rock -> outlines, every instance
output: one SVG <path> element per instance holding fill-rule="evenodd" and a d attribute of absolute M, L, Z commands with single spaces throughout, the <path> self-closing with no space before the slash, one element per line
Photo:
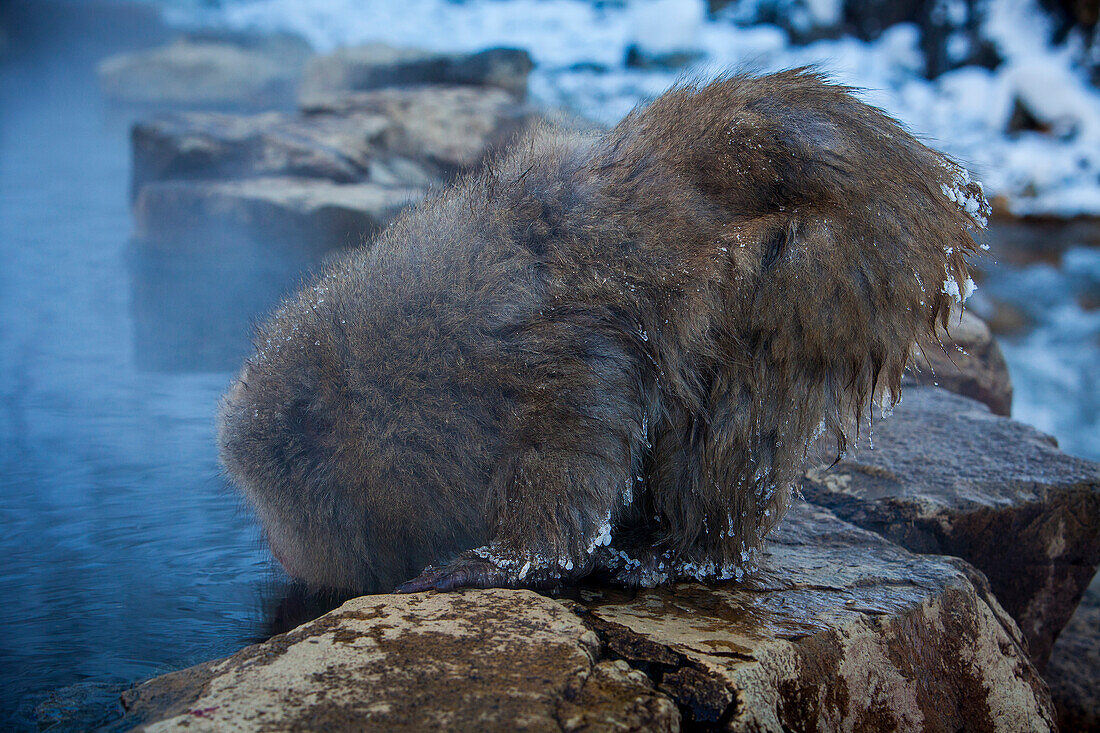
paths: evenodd
<path fill-rule="evenodd" d="M 133 128 L 133 207 L 136 247 L 131 262 L 136 360 L 141 369 L 160 371 L 234 369 L 247 354 L 247 335 L 255 315 L 270 310 L 301 276 L 333 250 L 365 243 L 404 207 L 421 199 L 428 188 L 479 164 L 493 145 L 502 143 L 529 120 L 533 113 L 501 89 L 464 87 L 421 87 L 410 90 L 387 89 L 328 100 L 325 107 L 298 114 L 272 112 L 249 116 L 199 112 L 165 114 Z M 176 316 L 182 307 L 192 314 L 185 329 Z"/>
<path fill-rule="evenodd" d="M 915 552 L 957 555 L 985 573 L 997 598 L 1018 623 L 1027 640 L 1032 658 L 1042 670 L 1056 636 L 1071 616 L 1100 559 L 1100 465 L 1059 452 L 1053 439 L 1026 425 L 990 414 L 985 406 L 936 388 L 908 387 L 893 417 L 873 423 L 874 450 L 864 450 L 826 471 L 810 470 L 802 486 L 805 497 L 836 512 L 839 517 L 871 530 Z"/>
<path fill-rule="evenodd" d="M 442 81 L 447 84 L 454 84 L 495 87 L 508 92 L 520 99 L 525 98 L 527 90 L 527 79 L 534 64 L 527 51 L 522 49 L 499 47 L 485 50 L 476 53 L 453 56 L 449 66 L 447 75 Z"/>
<path fill-rule="evenodd" d="M 980 574 L 958 559 L 915 555 L 805 503 L 795 507 L 762 556 L 760 575 L 745 585 L 683 585 L 634 593 L 592 586 L 579 589 L 580 600 L 556 602 L 527 591 L 489 590 L 434 594 L 368 596 L 351 601 L 326 616 L 227 658 L 156 678 L 125 693 L 123 727 L 144 724 L 146 730 L 298 729 L 355 730 L 641 730 L 720 729 L 742 731 L 890 729 L 917 730 L 1052 730 L 1054 713 L 1046 687 L 1026 657 L 1018 629 L 993 598 Z"/>
<path fill-rule="evenodd" d="M 371 183 L 338 184 L 327 180 L 281 177 L 219 181 L 162 181 L 142 186 L 134 205 L 135 235 L 138 240 L 154 246 L 166 244 L 201 249 L 209 243 L 203 233 L 222 231 L 242 232 L 256 238 L 269 239 L 273 248 L 292 247 L 318 260 L 332 249 L 363 244 L 406 206 L 420 199 L 424 193 L 421 189 L 392 187 Z"/>
<path fill-rule="evenodd" d="M 705 58 L 705 54 L 701 52 L 676 52 L 661 54 L 649 54 L 642 51 L 640 47 L 632 45 L 627 47 L 625 55 L 624 63 L 627 67 L 646 70 L 673 71 L 687 67 Z"/>
<path fill-rule="evenodd" d="M 500 88 L 520 99 L 525 96 L 528 75 L 534 64 L 525 50 L 510 48 L 495 48 L 471 54 L 444 54 L 409 48 L 396 48 L 379 42 L 365 45 L 341 48 L 330 54 L 312 58 L 306 65 L 300 96 L 306 107 L 316 100 L 349 91 L 361 91 L 385 87 L 406 87 L 424 85 L 465 85 Z"/>
<path fill-rule="evenodd" d="M 297 239 L 316 253 L 364 241 L 405 205 L 420 198 L 427 187 L 479 164 L 493 144 L 502 143 L 530 120 L 532 112 L 501 90 L 454 87 L 423 87 L 411 90 L 380 90 L 332 100 L 302 116 L 278 113 L 244 116 L 209 113 L 177 113 L 135 126 L 133 131 L 134 211 L 137 238 L 152 241 L 185 241 L 197 229 L 223 225 L 284 241 Z"/>
<path fill-rule="evenodd" d="M 1035 318 L 1024 309 L 1020 304 L 990 296 L 986 296 L 983 317 L 991 332 L 998 336 L 1022 336 L 1033 330 L 1036 324 Z"/>
<path fill-rule="evenodd" d="M 1006 362 L 1000 348 L 986 323 L 968 311 L 963 311 L 961 318 L 952 316 L 948 331 L 937 325 L 937 337 L 939 341 L 924 342 L 914 349 L 911 368 L 906 374 L 905 383 L 940 387 L 952 392 L 984 403 L 997 415 L 1010 416 L 1013 389 Z"/>
<path fill-rule="evenodd" d="M 1100 247 L 1100 216 L 1082 216 L 1069 219 L 1050 217 L 1015 217 L 1005 212 L 991 219 L 985 238 L 990 246 L 990 255 L 998 261 L 1014 267 L 1025 267 L 1032 264 L 1045 263 L 1060 268 L 1064 253 L 1076 247 Z"/>
<path fill-rule="evenodd" d="M 288 106 L 294 99 L 300 68 L 293 57 L 282 57 L 258 48 L 251 48 L 234 43 L 181 39 L 167 46 L 110 57 L 99 64 L 97 71 L 104 95 L 117 102 L 154 106 L 262 109 Z"/>
<path fill-rule="evenodd" d="M 136 366 L 153 372 L 236 370 L 250 351 L 248 338 L 257 315 L 268 312 L 332 251 L 366 243 L 405 206 L 423 196 L 423 189 L 384 186 L 376 183 L 337 184 L 327 180 L 278 177 L 213 182 L 177 180 L 159 181 L 143 186 L 134 204 L 135 244 L 129 258 Z M 179 319 L 182 310 L 190 317 Z"/>
<path fill-rule="evenodd" d="M 820 730 L 1053 730 L 1053 711 L 1045 686 L 1026 656 L 1018 629 L 990 594 L 980 574 L 955 558 L 917 556 L 813 506 L 798 504 L 769 539 L 758 576 L 747 583 L 708 587 L 694 584 L 638 592 L 605 591 L 583 603 L 588 621 L 605 642 L 608 654 L 650 671 L 659 688 L 698 712 L 694 722 L 736 731 Z"/>
<path fill-rule="evenodd" d="M 1100 731 L 1100 575 L 1089 587 L 1075 613 L 1055 643 L 1045 674 L 1058 715 L 1060 728 L 1064 731 Z"/>
<path fill-rule="evenodd" d="M 350 601 L 324 617 L 230 657 L 157 678 L 124 694 L 130 724 L 159 721 L 148 730 L 302 729 L 379 730 L 679 730 L 677 706 L 655 690 L 646 676 L 622 663 L 600 660 L 598 637 L 559 603 L 526 591 L 485 590 L 462 593 L 364 597 Z"/>
<path fill-rule="evenodd" d="M 64 731 L 99 730 L 119 717 L 119 698 L 128 686 L 118 683 L 84 681 L 50 692 L 35 708 L 34 718 L 39 730 Z"/>
<path fill-rule="evenodd" d="M 390 124 L 380 135 L 381 147 L 390 154 L 416 160 L 427 160 L 448 176 L 471 168 L 482 161 L 488 150 L 503 146 L 536 117 L 535 112 L 501 90 L 449 86 L 402 89 L 383 89 L 315 99 L 302 107 L 310 120 L 319 115 L 372 114 L 384 117 Z"/>
<path fill-rule="evenodd" d="M 163 114 L 153 120 L 135 125 L 132 132 L 133 160 L 132 192 L 135 196 L 146 183 L 168 180 L 212 180 L 263 177 L 320 178 L 339 183 L 371 181 L 387 186 L 426 187 L 477 165 L 491 147 L 503 144 L 534 117 L 532 111 L 500 90 L 453 87 L 427 87 L 410 90 L 384 90 L 329 100 L 302 116 L 275 112 L 248 116 L 203 112 Z"/>
<path fill-rule="evenodd" d="M 228 44 L 245 50 L 258 52 L 275 59 L 300 72 L 314 52 L 310 44 L 301 36 L 288 32 L 273 31 L 269 32 L 232 30 L 227 28 L 205 27 L 187 31 L 182 38 L 190 43 L 213 43 Z"/>
<path fill-rule="evenodd" d="M 250 116 L 205 112 L 163 114 L 151 121 L 135 124 L 131 133 L 133 156 L 132 191 L 135 195 L 146 183 L 171 179 L 219 179 L 282 176 L 322 178 L 341 184 L 367 180 L 372 159 L 378 155 L 377 140 L 390 123 L 383 117 L 368 113 L 352 113 L 344 115 L 317 115 L 307 120 L 295 115 L 272 112 Z"/>

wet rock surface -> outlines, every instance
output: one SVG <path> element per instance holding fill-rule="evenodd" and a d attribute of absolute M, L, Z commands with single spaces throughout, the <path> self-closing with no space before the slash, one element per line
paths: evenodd
<path fill-rule="evenodd" d="M 686 584 L 632 594 L 606 591 L 584 604 L 591 624 L 604 639 L 610 655 L 626 659 L 634 666 L 658 670 L 658 688 L 703 714 L 697 723 L 714 719 L 727 730 L 1039 730 L 1053 727 L 1052 714 L 1045 687 L 1027 658 L 1018 629 L 992 597 L 979 574 L 958 559 L 914 555 L 870 533 L 837 519 L 831 513 L 803 504 L 794 508 L 768 543 L 759 576 L 744 584 L 712 587 Z M 732 700 L 717 693 L 723 688 L 732 693 Z"/>
<path fill-rule="evenodd" d="M 499 88 L 519 98 L 525 97 L 528 76 L 534 64 L 526 50 L 514 48 L 493 48 L 474 53 L 445 54 L 410 48 L 400 48 L 381 43 L 363 45 L 341 48 L 329 54 L 312 58 L 306 65 L 301 90 L 301 98 L 306 104 L 318 98 L 349 91 L 360 91 L 385 87 L 405 87 L 425 85 L 463 85 Z"/>
<path fill-rule="evenodd" d="M 990 414 L 985 406 L 936 388 L 910 386 L 892 417 L 874 422 L 874 450 L 860 449 L 858 456 L 844 460 L 828 471 L 811 470 L 803 484 L 804 496 L 848 521 L 875 532 L 915 552 L 954 555 L 965 559 L 985 574 L 999 601 L 1018 623 L 1027 640 L 1032 658 L 1041 669 L 1049 656 L 1053 642 L 1071 615 L 1100 562 L 1100 465 L 1059 452 L 1054 439 L 1026 425 Z"/>
<path fill-rule="evenodd" d="M 1044 676 L 1049 684 L 1058 715 L 1060 728 L 1064 731 L 1100 731 L 1100 575 L 1089 586 L 1076 611 L 1054 645 Z"/>
<path fill-rule="evenodd" d="M 221 113 L 195 112 L 162 115 L 153 120 L 136 124 L 132 132 L 133 157 L 132 190 L 136 193 L 147 183 L 168 179 L 209 180 L 233 178 L 288 175 L 329 179 L 334 182 L 356 182 L 368 178 L 370 161 L 375 151 L 375 143 L 388 123 L 383 117 L 369 114 L 326 115 L 305 119 L 292 115 L 275 112 L 248 116 Z"/>
<path fill-rule="evenodd" d="M 33 717 L 40 730 L 65 731 L 94 730 L 117 730 L 111 726 L 119 717 L 121 695 L 128 689 L 126 684 L 87 681 L 51 691 L 35 708 Z"/>
<path fill-rule="evenodd" d="M 905 384 L 918 384 L 928 386 L 938 386 L 949 391 L 984 403 L 997 415 L 1010 416 L 1013 390 L 1007 365 L 1002 352 L 986 323 L 968 311 L 964 311 L 960 316 L 952 316 L 948 330 L 937 326 L 937 339 L 923 342 L 914 350 L 912 364 L 906 373 Z"/>
<path fill-rule="evenodd" d="M 461 593 L 364 596 L 317 620 L 225 659 L 160 677 L 126 692 L 124 724 L 145 724 L 147 730 L 290 729 L 402 729 L 673 730 L 687 729 L 768 730 L 801 729 L 1052 730 L 1053 710 L 1046 687 L 1027 658 L 1019 630 L 988 591 L 979 573 L 956 559 L 914 555 L 819 508 L 800 503 L 777 532 L 761 560 L 760 574 L 749 583 L 712 586 L 689 584 L 637 592 L 592 587 L 580 588 L 575 599 L 556 601 L 525 591 L 466 591 Z"/>

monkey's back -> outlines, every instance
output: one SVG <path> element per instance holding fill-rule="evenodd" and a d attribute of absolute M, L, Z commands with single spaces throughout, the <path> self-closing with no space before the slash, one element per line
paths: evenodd
<path fill-rule="evenodd" d="M 796 71 L 758 79 L 734 76 L 700 88 L 676 88 L 599 138 L 538 127 L 497 163 L 408 212 L 369 246 L 342 255 L 285 304 L 258 333 L 257 351 L 222 407 L 219 439 L 224 463 L 259 512 L 273 549 L 291 574 L 325 586 L 385 591 L 431 564 L 455 562 L 423 587 L 511 584 L 582 576 L 596 567 L 629 573 L 733 577 L 788 505 L 791 484 L 820 423 L 843 444 L 847 429 L 875 396 L 895 398 L 911 342 L 950 311 L 950 284 L 965 282 L 969 223 L 979 217 L 985 200 L 951 162 L 920 144 L 889 118 L 812 74 Z"/>

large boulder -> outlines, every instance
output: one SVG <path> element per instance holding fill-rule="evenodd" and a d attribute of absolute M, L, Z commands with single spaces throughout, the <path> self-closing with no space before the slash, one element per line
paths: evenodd
<path fill-rule="evenodd" d="M 938 326 L 935 340 L 924 340 L 914 348 L 910 369 L 906 373 L 905 383 L 940 387 L 952 392 L 985 403 L 995 414 L 1006 416 L 1011 414 L 1013 388 L 1006 361 L 1000 348 L 986 323 L 969 311 L 964 311 L 960 316 L 952 316 L 948 329 Z"/>
<path fill-rule="evenodd" d="M 203 112 L 165 114 L 135 126 L 132 135 L 135 234 L 140 241 L 184 244 L 208 239 L 202 232 L 229 230 L 276 242 L 298 242 L 299 249 L 320 257 L 332 249 L 364 243 L 404 206 L 421 199 L 427 189 L 478 165 L 494 146 L 500 146 L 531 120 L 532 111 L 501 90 L 463 87 L 423 87 L 412 89 L 385 89 L 330 99 L 301 114 L 268 113 L 248 116 Z"/>
<path fill-rule="evenodd" d="M 288 50 L 289 42 L 275 48 L 220 38 L 183 38 L 166 46 L 111 57 L 101 62 L 97 69 L 102 90 L 109 99 L 124 103 L 164 107 L 254 109 L 285 107 L 293 104 L 305 54 L 296 54 Z"/>
<path fill-rule="evenodd" d="M 1053 714 L 1045 686 L 1028 660 L 1018 628 L 994 599 L 980 573 L 955 558 L 914 555 L 880 537 L 843 522 L 827 511 L 800 503 L 770 537 L 758 576 L 743 585 L 706 586 L 689 584 L 631 594 L 606 590 L 584 603 L 589 621 L 607 643 L 608 654 L 650 671 L 659 689 L 674 697 L 694 722 L 740 731 L 819 730 L 1052 730 Z"/>
<path fill-rule="evenodd" d="M 380 134 L 380 145 L 386 153 L 429 162 L 446 175 L 452 175 L 471 168 L 482 162 L 488 151 L 503 146 L 538 116 L 533 110 L 499 89 L 482 89 L 458 86 L 430 86 L 405 89 L 386 89 L 320 97 L 303 106 L 307 122 L 325 115 L 370 114 L 384 117 L 389 124 Z"/>
<path fill-rule="evenodd" d="M 357 598 L 324 617 L 225 659 L 157 678 L 126 693 L 123 726 L 145 724 L 148 730 L 298 729 L 355 730 L 678 730 L 684 727 L 746 731 L 890 729 L 1032 731 L 1053 729 L 1053 710 L 1046 687 L 1027 658 L 1019 631 L 988 591 L 980 574 L 956 559 L 915 555 L 804 503 L 794 509 L 761 558 L 759 575 L 747 584 L 688 585 L 631 593 L 599 587 L 580 588 L 577 599 L 559 602 L 528 592 L 497 590 Z"/>
<path fill-rule="evenodd" d="M 909 387 L 892 417 L 873 424 L 873 450 L 864 449 L 829 470 L 810 470 L 802 486 L 806 498 L 915 552 L 954 555 L 965 559 L 984 573 L 1002 605 L 1018 623 L 1029 645 L 1032 658 L 1042 669 L 1059 632 L 1068 621 L 1100 561 L 1100 465 L 1059 452 L 1054 439 L 1026 425 L 991 414 L 986 406 L 933 387 Z"/>
<path fill-rule="evenodd" d="M 444 54 L 411 48 L 399 48 L 380 43 L 363 45 L 340 48 L 330 54 L 313 57 L 306 65 L 300 95 L 303 102 L 307 105 L 314 100 L 349 91 L 361 91 L 386 87 L 410 87 L 424 85 L 463 85 L 499 88 L 520 99 L 526 95 L 527 77 L 533 66 L 529 54 L 520 48 L 495 48 L 473 53 Z"/>
<path fill-rule="evenodd" d="M 1051 694 L 1058 713 L 1060 727 L 1064 731 L 1100 731 L 1100 576 L 1097 577 L 1086 592 L 1077 610 L 1062 632 L 1055 644 L 1044 675 L 1050 686 Z"/>

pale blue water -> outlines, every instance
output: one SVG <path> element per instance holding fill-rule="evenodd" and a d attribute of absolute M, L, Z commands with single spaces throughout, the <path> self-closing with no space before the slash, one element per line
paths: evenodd
<path fill-rule="evenodd" d="M 232 652 L 260 633 L 262 592 L 272 574 L 251 521 L 220 476 L 213 443 L 215 403 L 231 377 L 228 373 L 152 373 L 138 368 L 140 350 L 149 346 L 135 341 L 134 272 L 129 251 L 129 115 L 110 110 L 101 99 L 92 72 L 94 60 L 120 43 L 114 32 L 137 32 L 110 15 L 98 22 L 80 11 L 45 21 L 44 12 L 26 16 L 16 7 L 8 11 L 19 43 L 0 64 L 0 599 L 0 730 L 22 720 L 39 692 L 85 680 L 129 681 Z M 184 328 L 192 313 L 181 309 L 163 328 Z M 242 350 L 248 333 L 238 333 Z"/>

